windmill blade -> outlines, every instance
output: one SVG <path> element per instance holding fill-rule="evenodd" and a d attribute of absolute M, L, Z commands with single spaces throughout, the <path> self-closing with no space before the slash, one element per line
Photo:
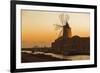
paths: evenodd
<path fill-rule="evenodd" d="M 64 27 L 62 25 L 54 24 L 55 26 L 60 27 Z"/>
<path fill-rule="evenodd" d="M 57 28 L 54 29 L 58 30 L 63 27 L 62 25 L 55 24 L 53 25 Z"/>
<path fill-rule="evenodd" d="M 66 21 L 67 23 L 69 19 L 69 15 L 64 13 L 61 13 L 63 14 L 59 15 L 60 20 L 63 26 L 66 24 Z"/>
<path fill-rule="evenodd" d="M 60 20 L 62 25 L 64 25 L 64 22 L 63 24 L 64 21 L 63 22 L 64 19 L 64 14 L 60 14 L 62 15 L 59 15 Z"/>
<path fill-rule="evenodd" d="M 69 19 L 69 15 L 67 14 L 63 14 L 63 24 L 66 25 L 66 21 L 67 23 Z"/>
<path fill-rule="evenodd" d="M 69 16 L 68 14 L 65 14 L 65 18 L 68 23 L 70 17 Z"/>
<path fill-rule="evenodd" d="M 62 34 L 63 30 L 61 30 L 58 35 L 59 38 Z"/>

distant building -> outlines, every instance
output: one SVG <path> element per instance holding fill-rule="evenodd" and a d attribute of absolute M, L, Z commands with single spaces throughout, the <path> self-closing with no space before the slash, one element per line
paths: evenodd
<path fill-rule="evenodd" d="M 76 53 L 85 54 L 89 54 L 90 52 L 90 38 L 88 37 L 81 37 L 77 36 L 77 35 L 72 37 L 72 34 L 71 29 L 68 23 L 68 22 L 65 23 L 67 24 L 63 26 L 63 35 L 62 36 L 57 38 L 53 43 L 52 41 L 52 48 L 55 49 L 55 53 L 58 49 L 60 53 L 61 52 L 63 54 L 72 54 Z"/>

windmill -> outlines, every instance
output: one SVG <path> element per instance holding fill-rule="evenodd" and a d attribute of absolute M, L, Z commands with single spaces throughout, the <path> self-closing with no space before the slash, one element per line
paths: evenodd
<path fill-rule="evenodd" d="M 58 25 L 58 24 L 54 24 L 57 27 L 55 28 L 56 30 L 60 30 L 59 34 L 58 35 L 59 38 L 62 35 L 63 37 L 67 37 L 70 34 L 71 37 L 71 31 L 69 25 L 68 25 L 69 15 L 68 14 L 65 14 L 63 13 L 59 15 L 59 18 L 61 23 L 61 25 Z M 62 35 L 63 32 L 63 35 Z M 60 30 L 61 29 L 61 30 Z"/>

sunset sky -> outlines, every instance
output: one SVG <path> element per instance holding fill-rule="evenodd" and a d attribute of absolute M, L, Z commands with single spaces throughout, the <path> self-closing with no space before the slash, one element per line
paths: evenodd
<path fill-rule="evenodd" d="M 54 24 L 57 24 L 61 25 L 61 23 L 59 17 L 60 14 L 64 13 L 68 14 L 70 18 L 68 22 L 69 22 L 70 28 L 71 26 L 72 36 L 73 36 L 77 35 L 81 37 L 88 37 L 90 34 L 90 28 L 89 30 L 90 24 L 90 14 L 88 13 L 76 13 L 72 12 L 74 13 L 70 12 L 57 12 L 43 11 L 39 11 L 25 10 L 21 10 L 21 18 L 22 30 L 21 28 L 22 32 L 21 31 L 22 35 L 22 47 L 28 47 L 41 46 L 45 46 L 49 47 L 52 41 L 53 43 L 55 39 L 57 39 L 59 33 L 61 29 L 59 30 L 55 30 L 55 28 Z"/>

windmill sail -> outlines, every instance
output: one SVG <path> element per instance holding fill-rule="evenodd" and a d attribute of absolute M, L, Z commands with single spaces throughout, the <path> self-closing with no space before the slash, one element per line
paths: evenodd
<path fill-rule="evenodd" d="M 56 27 L 56 30 L 60 30 L 59 33 L 58 37 L 63 36 L 66 38 L 66 35 L 67 35 L 67 30 L 66 30 L 68 28 L 70 29 L 69 25 L 68 25 L 69 15 L 68 14 L 63 13 L 59 15 L 59 19 L 60 19 L 61 25 L 55 24 Z M 60 29 L 61 29 L 61 30 Z M 68 30 L 69 31 L 69 30 Z"/>
<path fill-rule="evenodd" d="M 59 15 L 60 20 L 62 25 L 63 25 L 67 24 L 65 23 L 68 22 L 69 18 L 68 14 L 61 13 L 63 14 Z"/>

